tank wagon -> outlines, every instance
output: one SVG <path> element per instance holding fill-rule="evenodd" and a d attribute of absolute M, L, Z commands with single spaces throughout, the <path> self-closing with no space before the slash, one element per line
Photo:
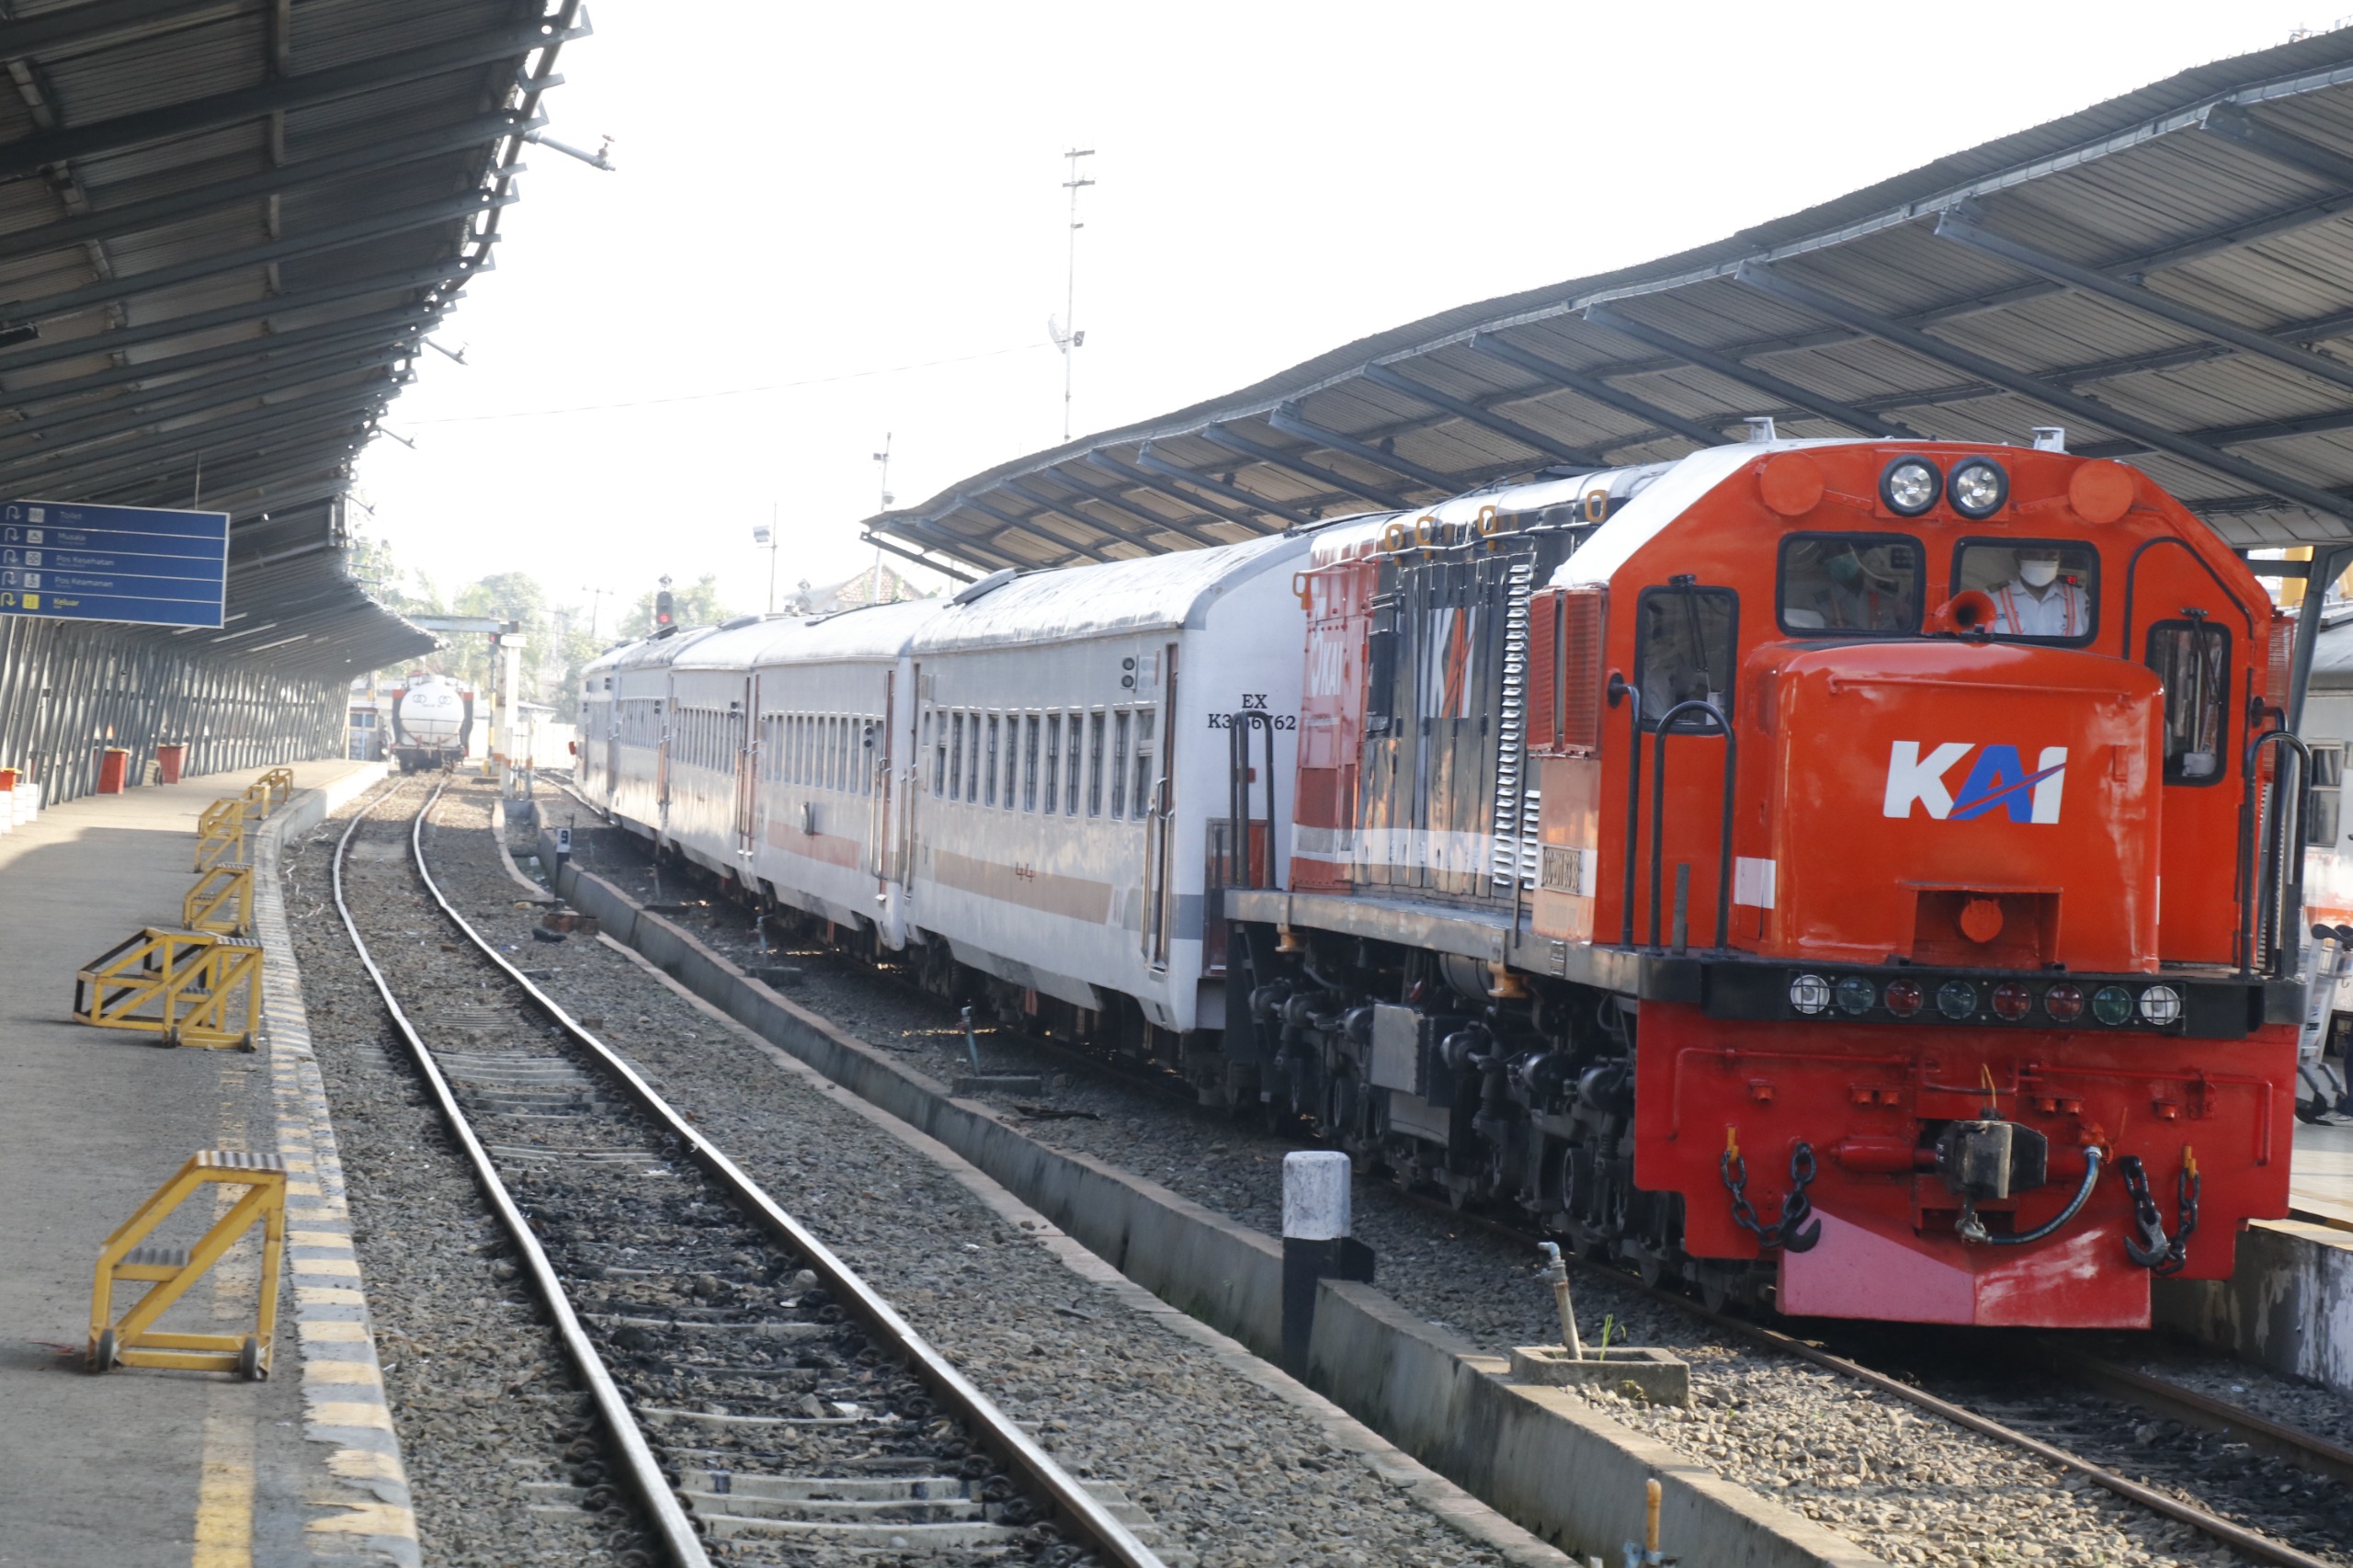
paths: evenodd
<path fill-rule="evenodd" d="M 2144 475 L 2051 449 L 1764 439 L 1641 468 L 1571 472 L 1226 549 L 984 581 L 949 603 L 633 645 L 589 668 L 583 713 L 606 712 L 611 743 L 585 786 L 639 830 L 911 967 L 938 989 L 983 991 L 1014 1021 L 1162 1061 L 1217 1101 L 1270 1108 L 1455 1202 L 1515 1210 L 1591 1254 L 1796 1313 L 1987 1324 L 2131 1327 L 2147 1323 L 2153 1276 L 2224 1277 L 2245 1221 L 2284 1213 L 2297 1065 L 2305 749 L 2283 726 L 2290 626 L 2240 561 Z M 682 803 L 691 787 L 733 803 L 736 824 Z M 760 726 L 709 729 L 722 696 Z"/>

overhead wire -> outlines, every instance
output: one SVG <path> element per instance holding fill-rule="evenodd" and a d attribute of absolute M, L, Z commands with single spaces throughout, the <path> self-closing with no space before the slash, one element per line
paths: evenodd
<path fill-rule="evenodd" d="M 1006 357 L 1048 347 L 1048 343 L 1037 342 L 965 355 L 789 381 L 617 402 L 406 419 L 402 423 L 415 426 L 552 416 L 595 412 L 616 411 L 764 394 L 881 377 Z"/>

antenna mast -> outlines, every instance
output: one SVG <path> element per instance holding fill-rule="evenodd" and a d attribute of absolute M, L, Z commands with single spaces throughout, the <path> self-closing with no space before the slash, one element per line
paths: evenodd
<path fill-rule="evenodd" d="M 1077 232 L 1084 226 L 1077 218 L 1079 191 L 1097 183 L 1079 174 L 1079 160 L 1095 155 L 1094 149 L 1072 149 L 1065 153 L 1070 175 L 1063 187 L 1070 192 L 1067 244 L 1065 311 L 1060 324 L 1051 324 L 1056 347 L 1062 351 L 1065 363 L 1063 438 L 1066 443 L 1071 437 L 1072 389 L 1074 349 L 1083 346 L 1085 334 L 1074 325 L 1075 246 Z"/>
<path fill-rule="evenodd" d="M 892 433 L 886 432 L 884 449 L 871 455 L 880 467 L 880 511 L 888 512 L 895 498 L 889 488 L 889 472 L 892 452 Z M 869 603 L 881 603 L 883 589 L 883 567 L 882 551 L 878 542 L 875 553 L 872 592 Z"/>

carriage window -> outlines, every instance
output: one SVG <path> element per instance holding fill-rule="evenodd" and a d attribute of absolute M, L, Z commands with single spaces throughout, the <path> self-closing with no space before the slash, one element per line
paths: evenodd
<path fill-rule="evenodd" d="M 986 780 L 984 804 L 995 806 L 997 798 L 999 741 L 1000 721 L 996 715 L 990 715 L 987 720 Z"/>
<path fill-rule="evenodd" d="M 1006 719 L 1004 783 L 1003 803 L 1006 810 L 1019 810 L 1018 790 L 1022 725 L 1021 716 L 1008 714 Z"/>
<path fill-rule="evenodd" d="M 1104 735 L 1106 720 L 1104 713 L 1097 712 L 1088 716 L 1088 767 L 1087 815 L 1093 817 L 1101 815 Z"/>
<path fill-rule="evenodd" d="M 1051 815 L 1057 811 L 1057 783 L 1061 719 L 1060 714 L 1051 714 L 1045 718 L 1043 812 Z"/>
<path fill-rule="evenodd" d="M 1793 634 L 1905 634 L 1917 632 L 1921 618 L 1924 552 L 1916 540 L 1902 535 L 1850 534 L 1793 534 L 1781 545 L 1779 600 L 1780 629 Z"/>
<path fill-rule="evenodd" d="M 961 781 L 962 777 L 965 737 L 965 716 L 960 712 L 952 718 L 952 752 L 949 776 L 949 798 L 952 800 L 961 798 Z"/>
<path fill-rule="evenodd" d="M 1114 744 L 1110 767 L 1110 782 L 1111 791 L 1109 815 L 1116 820 L 1125 815 L 1126 784 L 1125 775 L 1131 740 L 1131 714 L 1123 710 L 1117 713 L 1114 720 Z"/>
<path fill-rule="evenodd" d="M 2339 842 L 2341 783 L 2346 747 L 2342 743 L 2315 743 L 2311 745 L 2311 778 L 2305 816 L 2305 843 L 2311 846 L 2332 847 Z"/>
<path fill-rule="evenodd" d="M 1147 709 L 1137 715 L 1136 747 L 1131 794 L 1134 814 L 1140 819 L 1148 817 L 1157 803 L 1152 798 L 1152 748 L 1155 714 Z"/>
<path fill-rule="evenodd" d="M 2163 684 L 2165 702 L 2163 741 L 2164 777 L 2166 783 L 2201 785 L 2215 783 L 2224 777 L 2229 699 L 2229 633 L 2226 629 L 2193 619 L 2154 622 L 2147 631 L 2146 662 Z"/>
<path fill-rule="evenodd" d="M 1021 809 L 1029 812 L 1037 811 L 1041 719 L 1033 713 L 1025 719 L 1023 758 L 1023 790 Z"/>
<path fill-rule="evenodd" d="M 1727 713 L 1732 698 L 1737 625 L 1737 595 L 1729 589 L 1677 586 L 1644 590 L 1639 601 L 1636 682 L 1640 691 L 1644 729 L 1656 729 L 1659 719 L 1677 704 L 1688 700 L 1707 700 Z M 1705 715 L 1691 711 L 1677 721 L 1677 731 L 1711 727 Z"/>
<path fill-rule="evenodd" d="M 970 803 L 977 803 L 980 798 L 979 780 L 982 747 L 982 714 L 968 714 L 969 747 L 964 767 L 963 799 Z"/>
<path fill-rule="evenodd" d="M 2092 636 L 2097 625 L 2098 558 L 2090 546 L 2062 540 L 1963 540 L 1956 551 L 1953 593 L 1974 590 L 1986 594 L 1995 605 L 1991 635 L 2057 642 L 2086 642 Z"/>
<path fill-rule="evenodd" d="M 949 731 L 948 716 L 940 713 L 938 731 L 934 740 L 934 769 L 932 792 L 937 796 L 945 798 L 947 788 L 947 770 L 949 749 L 948 734 Z"/>

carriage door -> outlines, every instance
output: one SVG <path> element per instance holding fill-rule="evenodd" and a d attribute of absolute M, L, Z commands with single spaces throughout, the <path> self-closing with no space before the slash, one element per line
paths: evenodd
<path fill-rule="evenodd" d="M 1142 749 L 1153 744 L 1154 712 L 1147 708 L 1138 721 L 1143 727 L 1136 764 L 1140 792 L 1145 791 L 1147 877 L 1145 912 L 1145 953 L 1153 969 L 1165 969 L 1169 960 L 1172 892 L 1170 871 L 1173 828 L 1174 751 L 1176 735 L 1177 643 L 1166 643 L 1161 654 L 1161 695 L 1156 753 Z"/>
<path fill-rule="evenodd" d="M 931 757 L 933 743 L 932 725 L 945 723 L 944 718 L 931 711 L 932 690 L 928 689 L 920 663 L 914 665 L 909 698 L 918 717 L 915 728 L 915 754 L 909 760 L 903 809 L 899 821 L 893 880 L 911 890 L 916 869 L 915 848 L 919 803 L 926 794 L 925 769 L 934 766 Z"/>
<path fill-rule="evenodd" d="M 603 677 L 608 695 L 603 707 L 606 728 L 602 790 L 608 800 L 616 799 L 620 782 L 620 757 L 621 725 L 623 709 L 611 676 Z"/>
<path fill-rule="evenodd" d="M 890 830 L 893 779 L 892 753 L 895 688 L 895 670 L 885 670 L 882 716 L 879 730 L 870 722 L 867 727 L 865 762 L 870 800 L 867 839 L 868 872 L 882 881 L 891 879 Z"/>
<path fill-rule="evenodd" d="M 734 825 L 737 858 L 745 864 L 743 881 L 749 882 L 748 872 L 756 852 L 757 782 L 760 748 L 758 721 L 757 676 L 747 677 L 743 704 L 730 716 L 735 742 L 735 777 Z"/>

